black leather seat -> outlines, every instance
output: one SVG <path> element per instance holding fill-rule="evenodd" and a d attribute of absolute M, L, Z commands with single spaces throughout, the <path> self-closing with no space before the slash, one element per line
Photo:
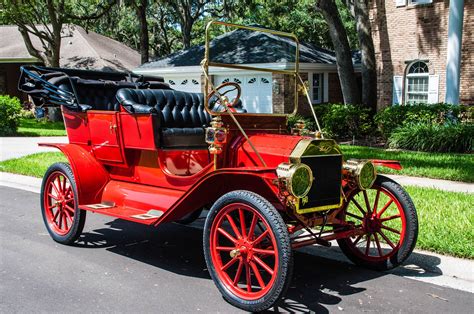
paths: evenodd
<path fill-rule="evenodd" d="M 203 94 L 199 93 L 188 93 L 174 90 L 154 89 L 139 90 L 135 89 L 122 89 L 117 92 L 116 99 L 128 111 L 134 113 L 152 113 L 156 115 L 158 120 L 157 126 L 160 137 L 160 146 L 164 148 L 207 148 L 204 137 L 204 128 L 210 124 L 211 117 L 204 108 Z"/>

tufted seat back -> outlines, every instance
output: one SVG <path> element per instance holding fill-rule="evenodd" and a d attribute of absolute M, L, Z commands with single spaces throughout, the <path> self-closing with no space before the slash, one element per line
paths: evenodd
<path fill-rule="evenodd" d="M 117 92 L 117 99 L 119 103 L 126 107 L 139 108 L 140 110 L 144 106 L 153 107 L 159 118 L 161 128 L 184 128 L 203 127 L 208 125 L 211 119 L 210 115 L 206 111 L 204 107 L 203 95 L 200 93 L 190 93 L 173 90 L 152 89 L 146 90 L 126 89 L 122 89 Z"/>
<path fill-rule="evenodd" d="M 204 138 L 204 128 L 211 122 L 211 117 L 204 107 L 203 93 L 189 93 L 175 90 L 153 89 L 144 90 L 130 89 L 120 89 L 117 93 L 116 97 L 118 102 L 128 110 L 135 113 L 154 113 L 157 117 L 158 121 L 157 125 L 160 138 L 160 146 L 164 148 L 207 148 Z"/>

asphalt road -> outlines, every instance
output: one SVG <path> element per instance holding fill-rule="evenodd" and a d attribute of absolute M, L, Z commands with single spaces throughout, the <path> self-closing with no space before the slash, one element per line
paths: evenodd
<path fill-rule="evenodd" d="M 39 194 L 0 186 L 0 313 L 27 312 L 130 312 L 134 313 L 153 312 L 163 313 L 206 312 L 240 312 L 222 299 L 208 274 L 202 252 L 202 233 L 199 229 L 172 224 L 155 229 L 94 214 L 88 214 L 85 232 L 76 246 L 63 246 L 52 241 L 44 228 L 39 207 Z M 314 311 L 318 313 L 339 312 L 470 313 L 474 307 L 473 294 L 404 278 L 397 275 L 371 271 L 343 263 L 302 253 L 296 253 L 294 278 L 285 300 L 276 311 L 301 312 Z"/>

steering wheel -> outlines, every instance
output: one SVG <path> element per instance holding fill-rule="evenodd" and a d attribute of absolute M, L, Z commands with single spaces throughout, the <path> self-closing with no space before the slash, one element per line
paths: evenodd
<path fill-rule="evenodd" d="M 217 98 L 214 104 L 210 110 L 218 111 L 214 109 L 220 108 L 219 112 L 225 112 L 226 110 L 224 106 L 227 105 L 234 113 L 235 111 L 234 106 L 238 104 L 241 96 L 241 89 L 240 85 L 234 82 L 226 82 L 221 84 L 213 90 L 211 92 L 208 96 L 208 105 L 212 97 Z M 231 103 L 226 95 L 227 93 L 237 91 L 237 95 Z M 222 92 L 219 90 L 229 86 L 234 87 Z M 225 99 L 219 99 L 218 95 L 216 95 L 216 90 L 220 96 Z"/>

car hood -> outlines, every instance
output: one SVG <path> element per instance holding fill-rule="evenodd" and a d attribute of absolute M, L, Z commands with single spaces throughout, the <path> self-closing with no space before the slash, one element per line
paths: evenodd
<path fill-rule="evenodd" d="M 299 163 L 301 156 L 336 154 L 342 154 L 334 140 L 328 139 L 317 139 L 310 137 L 305 137 L 292 135 L 272 134 L 249 134 L 249 139 L 263 159 L 267 167 L 276 168 L 281 162 L 288 162 Z M 234 165 L 238 167 L 247 167 L 264 166 L 260 161 L 257 155 L 247 140 L 243 136 L 232 143 L 232 149 L 235 153 Z"/>

